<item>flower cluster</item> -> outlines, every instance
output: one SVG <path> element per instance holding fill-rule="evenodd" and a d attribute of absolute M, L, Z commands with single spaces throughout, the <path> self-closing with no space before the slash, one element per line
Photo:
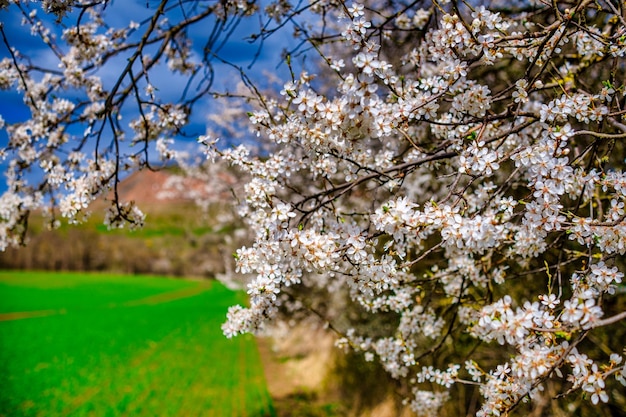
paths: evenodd
<path fill-rule="evenodd" d="M 492 9 L 454 0 L 410 4 L 372 0 L 365 4 L 313 2 L 305 15 L 318 23 L 296 24 L 296 30 L 320 55 L 319 66 L 298 74 L 289 55 L 290 78 L 275 95 L 253 87 L 239 94 L 248 110 L 249 133 L 264 147 L 261 153 L 246 145 L 224 149 L 204 135 L 202 161 L 219 157 L 244 174 L 237 209 L 250 232 L 250 242 L 235 253 L 235 273 L 248 278 L 249 305 L 231 307 L 223 330 L 227 337 L 268 329 L 273 324 L 309 314 L 339 334 L 339 345 L 362 353 L 366 360 L 376 360 L 405 388 L 405 403 L 419 415 L 445 414 L 446 400 L 481 395 L 477 416 L 504 415 L 552 400 L 559 403 L 581 394 L 590 401 L 570 403 L 573 408 L 622 401 L 610 388 L 625 383 L 622 337 L 602 337 L 614 331 L 623 337 L 624 275 L 626 247 L 626 124 L 624 116 L 626 26 L 614 4 L 582 1 L 568 9 L 548 2 L 533 2 L 533 13 L 494 1 Z M 117 185 L 122 170 L 148 164 L 147 151 L 155 151 L 164 159 L 181 157 L 171 142 L 189 120 L 190 107 L 199 97 L 176 103 L 161 102 L 150 72 L 156 65 L 193 78 L 201 68 L 182 29 L 157 12 L 152 20 L 120 30 L 105 30 L 93 6 L 86 6 L 92 21 L 62 33 L 70 51 L 60 56 L 60 68 L 38 77 L 16 50 L 1 62 L 0 87 L 21 91 L 33 117 L 24 123 L 4 124 L 9 137 L 9 191 L 0 198 L 0 247 L 17 243 L 24 217 L 48 195 L 58 196 L 61 214 L 78 221 L 92 199 Z M 267 6 L 270 19 L 258 36 L 262 39 L 305 12 L 286 0 Z M 118 81 L 111 86 L 100 79 L 98 69 L 129 48 L 135 49 Z M 242 18 L 257 11 L 254 2 L 224 2 L 206 9 L 221 22 L 233 13 Z M 130 96 L 137 102 L 137 111 L 128 124 L 132 145 L 142 149 L 122 161 L 125 134 L 119 110 Z M 113 228 L 122 220 L 141 223 L 144 217 L 134 208 L 116 201 L 107 219 Z M 54 37 L 33 13 L 24 19 L 45 43 Z M 233 122 L 228 135 L 242 135 L 230 109 L 212 118 L 218 123 Z M 24 173 L 35 167 L 45 175 L 44 185 L 32 188 Z M 86 100 L 73 100 L 63 92 L 81 90 Z M 91 156 L 85 154 L 93 141 L 96 149 Z"/>
<path fill-rule="evenodd" d="M 283 100 L 254 112 L 251 119 L 253 132 L 277 145 L 269 160 L 240 150 L 225 152 L 225 157 L 251 175 L 242 211 L 255 235 L 255 243 L 237 254 L 240 272 L 258 274 L 249 286 L 251 306 L 232 310 L 224 327 L 226 334 L 256 330 L 282 317 L 281 295 L 312 301 L 307 292 L 326 287 L 331 295 L 343 289 L 354 307 L 371 314 L 392 314 L 394 318 L 383 327 L 344 327 L 342 310 L 314 310 L 342 335 L 338 344 L 362 352 L 367 360 L 378 360 L 393 378 L 407 380 L 413 391 L 408 401 L 418 414 L 435 415 L 449 397 L 453 386 L 478 384 L 484 401 L 478 415 L 501 415 L 544 395 L 545 380 L 560 381 L 564 390 L 589 392 L 592 404 L 609 401 L 606 378 L 623 374 L 616 355 L 611 365 L 589 364 L 578 370 L 580 343 L 589 334 L 624 319 L 607 297 L 621 298 L 624 264 L 614 254 L 626 254 L 624 202 L 624 128 L 618 103 L 623 86 L 591 78 L 585 87 L 574 80 L 596 64 L 601 75 L 598 58 L 621 48 L 620 25 L 615 22 L 601 38 L 594 26 L 567 25 L 586 5 L 568 13 L 549 25 L 534 25 L 534 19 L 490 11 L 482 7 L 460 13 L 456 4 L 449 10 L 400 12 L 387 21 L 357 3 L 338 13 L 338 30 L 353 59 L 338 55 L 353 65 L 337 65 L 338 44 L 319 48 L 337 81 L 336 93 L 323 94 L 308 73 L 284 85 Z M 487 351 L 502 344 L 508 355 L 495 354 L 481 366 L 472 360 L 440 369 L 427 358 L 452 349 L 449 344 L 469 338 L 479 340 Z M 385 33 L 389 21 L 402 31 L 422 31 L 418 39 L 391 31 L 390 39 L 407 53 L 399 60 L 387 41 L 378 41 L 377 33 Z M 577 50 L 578 62 L 561 60 L 563 52 Z M 506 86 L 498 83 L 499 76 L 521 76 Z M 517 62 L 510 71 L 492 68 L 509 61 Z M 612 13 L 605 11 L 601 21 L 608 22 Z"/>
<path fill-rule="evenodd" d="M 127 202 L 119 201 L 115 191 L 127 172 L 149 166 L 154 151 L 165 161 L 178 157 L 173 141 L 189 121 L 191 106 L 207 93 L 211 83 L 207 75 L 193 87 L 197 96 L 167 97 L 158 91 L 171 80 L 160 76 L 166 67 L 175 75 L 196 78 L 201 67 L 186 29 L 214 14 L 236 19 L 255 10 L 255 4 L 243 2 L 222 2 L 202 7 L 202 13 L 190 15 L 191 9 L 165 16 L 168 7 L 164 1 L 154 12 L 153 19 L 129 15 L 128 24 L 112 25 L 105 12 L 110 8 L 109 1 L 64 1 L 48 0 L 40 2 L 14 0 L 0 3 L 11 20 L 22 23 L 25 33 L 0 25 L 0 34 L 6 47 L 0 54 L 0 90 L 21 94 L 28 117 L 6 123 L 0 118 L 0 128 L 7 134 L 8 142 L 2 145 L 1 152 L 8 161 L 5 168 L 7 183 L 0 215 L 0 249 L 24 243 L 25 224 L 31 211 L 40 210 L 50 215 L 50 225 L 57 225 L 59 216 L 72 223 L 89 216 L 88 205 L 99 197 L 112 200 L 106 216 L 106 223 L 112 227 L 141 225 L 143 216 Z M 24 34 L 32 37 L 27 54 L 11 46 Z"/>

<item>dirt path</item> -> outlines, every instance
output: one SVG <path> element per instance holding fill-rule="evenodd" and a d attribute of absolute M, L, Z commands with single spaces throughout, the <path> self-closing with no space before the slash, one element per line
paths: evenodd
<path fill-rule="evenodd" d="M 74 414 L 83 404 L 87 403 L 100 393 L 101 389 L 98 387 L 88 387 L 79 395 L 70 399 L 69 404 L 66 406 L 61 415 L 68 416 Z"/>
<path fill-rule="evenodd" d="M 60 314 L 65 314 L 65 310 L 41 310 L 37 311 L 14 312 L 4 313 L 0 313 L 0 322 L 32 318 L 43 317 Z"/>
<path fill-rule="evenodd" d="M 291 329 L 290 335 L 279 339 L 257 338 L 257 344 L 264 370 L 270 395 L 275 399 L 285 398 L 301 392 L 316 392 L 321 390 L 323 386 L 329 371 L 328 367 L 332 362 L 332 356 L 334 352 L 334 339 L 323 330 L 303 325 Z"/>
<path fill-rule="evenodd" d="M 122 304 L 124 306 L 151 305 L 159 304 L 181 299 L 195 296 L 210 289 L 212 284 L 209 282 L 203 282 L 195 286 L 159 294 L 136 300 L 129 301 Z"/>

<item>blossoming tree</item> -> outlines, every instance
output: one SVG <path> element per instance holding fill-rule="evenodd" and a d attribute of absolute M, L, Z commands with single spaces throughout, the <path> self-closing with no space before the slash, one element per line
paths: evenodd
<path fill-rule="evenodd" d="M 250 229 L 253 243 L 236 251 L 237 272 L 255 276 L 248 285 L 249 305 L 231 307 L 223 331 L 228 336 L 259 331 L 281 319 L 304 313 L 316 316 L 338 335 L 338 346 L 363 353 L 366 360 L 378 361 L 397 383 L 408 404 L 418 415 L 435 415 L 453 398 L 458 414 L 503 415 L 530 407 L 539 413 L 552 402 L 571 412 L 582 406 L 622 407 L 626 372 L 623 361 L 626 305 L 623 268 L 626 249 L 626 174 L 623 170 L 626 145 L 626 10 L 622 2 L 609 0 L 492 2 L 424 1 L 373 1 L 362 4 L 318 0 L 303 6 L 280 0 L 259 12 L 253 3 L 218 2 L 206 9 L 224 19 L 256 12 L 268 19 L 258 36 L 268 37 L 289 22 L 318 58 L 314 73 L 293 74 L 278 94 L 262 93 L 251 85 L 246 97 L 250 129 L 269 150 L 260 155 L 243 145 L 230 149 L 216 148 L 214 139 L 205 135 L 199 139 L 208 158 L 221 158 L 241 170 L 248 179 L 238 208 Z M 147 79 L 152 63 L 164 58 L 173 70 L 195 75 L 187 42 L 172 43 L 178 26 L 159 23 L 169 3 L 164 0 L 138 43 L 126 43 L 127 28 L 98 36 L 102 22 L 94 12 L 90 23 L 74 25 L 63 36 L 70 49 L 57 51 L 63 65 L 58 74 L 46 73 L 39 82 L 32 77 L 38 66 L 25 64 L 16 50 L 2 64 L 1 86 L 21 90 L 33 118 L 6 127 L 10 141 L 3 154 L 10 159 L 9 191 L 2 196 L 2 245 L 18 243 L 25 216 L 49 194 L 64 216 L 72 220 L 98 194 L 116 185 L 122 168 L 119 153 L 102 153 L 98 145 L 86 164 L 68 146 L 111 140 L 115 151 L 125 130 L 115 118 L 116 106 L 133 100 L 142 113 L 130 126 L 145 153 L 154 140 L 161 155 L 173 156 L 166 143 L 185 122 L 189 106 L 178 103 L 167 105 L 141 97 L 136 86 Z M 106 65 L 110 51 L 135 50 L 113 90 L 86 75 L 92 68 Z M 140 212 L 115 200 L 109 222 L 141 220 Z M 30 186 L 20 173 L 33 164 L 40 166 L 45 178 L 39 187 Z M 74 88 L 86 93 L 85 101 L 56 98 Z M 68 132 L 72 123 L 87 123 L 90 129 L 78 137 Z M 49 1 L 43 7 L 61 14 L 70 3 Z M 155 42 L 161 55 L 145 58 L 141 48 Z M 46 33 L 36 20 L 28 21 L 33 31 L 45 39 Z M 73 5 L 86 13 L 100 9 L 95 3 Z M 350 320 L 345 311 L 358 311 L 359 320 Z"/>

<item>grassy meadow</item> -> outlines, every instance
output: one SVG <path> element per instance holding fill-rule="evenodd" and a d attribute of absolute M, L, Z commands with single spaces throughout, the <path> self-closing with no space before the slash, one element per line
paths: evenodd
<path fill-rule="evenodd" d="M 0 416 L 215 416 L 223 417 L 236 416 L 259 417 L 275 415 L 266 386 L 255 340 L 249 336 L 227 340 L 219 331 L 228 306 L 242 302 L 242 295 L 231 291 L 216 282 L 180 280 L 145 276 L 123 276 L 107 274 L 13 272 L 0 272 Z"/>

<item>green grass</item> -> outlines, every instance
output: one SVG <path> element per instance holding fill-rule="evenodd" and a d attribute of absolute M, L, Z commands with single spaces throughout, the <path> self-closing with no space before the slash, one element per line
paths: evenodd
<path fill-rule="evenodd" d="M 136 277 L 93 274 L 63 274 L 3 272 L 0 276 L 0 313 L 48 310 L 49 316 L 0 321 L 0 416 L 246 416 L 250 417 L 273 416 L 274 412 L 266 387 L 254 339 L 249 336 L 226 340 L 219 329 L 228 306 L 242 301 L 241 294 L 231 292 L 216 282 L 187 281 L 152 277 Z M 158 295 L 170 293 L 173 299 Z"/>

